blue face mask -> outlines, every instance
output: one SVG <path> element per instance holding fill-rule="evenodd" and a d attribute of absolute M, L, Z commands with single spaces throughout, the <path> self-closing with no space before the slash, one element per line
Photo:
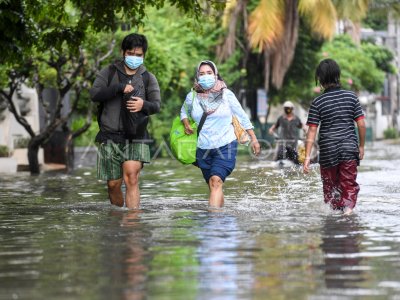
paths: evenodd
<path fill-rule="evenodd" d="M 135 70 L 136 69 L 141 65 L 143 64 L 143 57 L 133 56 L 125 56 L 125 63 L 129 69 Z"/>
<path fill-rule="evenodd" d="M 216 81 L 215 75 L 207 75 L 209 74 L 205 75 L 199 76 L 198 83 L 202 88 L 206 90 L 210 89 L 215 85 Z"/>

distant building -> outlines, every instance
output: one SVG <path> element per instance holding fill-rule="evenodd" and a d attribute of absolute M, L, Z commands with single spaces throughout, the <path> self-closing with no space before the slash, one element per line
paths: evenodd
<path fill-rule="evenodd" d="M 8 109 L 7 105 L 4 105 L 4 109 L 0 109 L 0 145 L 6 145 L 10 153 L 10 157 L 1 160 L 0 167 L 0 172 L 13 172 L 17 170 L 17 166 L 20 169 L 27 169 L 29 165 L 27 155 L 27 144 L 31 138 L 22 125 L 19 124 L 14 116 Z M 35 132 L 39 132 L 40 127 L 39 116 L 39 104 L 37 94 L 35 89 L 29 88 L 22 84 L 21 87 L 13 94 L 13 102 L 19 114 L 25 118 Z M 43 165 L 43 149 L 39 149 L 39 163 Z"/>
<path fill-rule="evenodd" d="M 3 102 L 0 106 L 0 145 L 7 146 L 10 154 L 8 158 L 0 160 L 0 173 L 5 172 L 14 172 L 18 170 L 29 170 L 29 164 L 27 155 L 28 151 L 27 146 L 31 137 L 22 125 L 18 123 L 14 115 L 9 111 L 7 103 Z M 22 84 L 13 95 L 13 102 L 19 115 L 25 118 L 35 133 L 40 133 L 46 126 L 46 115 L 40 104 L 36 90 L 27 86 Z M 40 165 L 49 164 L 65 164 L 65 147 L 67 134 L 60 126 L 54 132 L 48 142 L 39 149 L 38 158 Z M 51 114 L 53 114 L 55 110 L 58 95 L 56 90 L 47 88 L 43 92 L 43 101 L 45 101 Z M 64 103 L 60 113 L 65 117 L 70 109 L 69 100 L 69 93 L 64 97 Z"/>
<path fill-rule="evenodd" d="M 399 132 L 400 114 L 399 110 L 400 104 L 400 76 L 398 72 L 397 74 L 388 74 L 386 77 L 382 94 L 378 95 L 367 94 L 363 94 L 360 96 L 360 100 L 366 110 L 368 126 L 371 126 L 373 133 L 373 138 L 380 139 L 384 137 L 383 132 L 388 128 L 394 128 Z M 393 63 L 398 70 L 400 70 L 400 20 L 396 19 L 389 13 L 388 20 L 388 27 L 387 31 L 374 31 L 370 29 L 361 29 L 361 39 L 373 39 L 377 45 L 381 45 L 386 47 L 392 51 L 394 55 L 394 59 Z"/>

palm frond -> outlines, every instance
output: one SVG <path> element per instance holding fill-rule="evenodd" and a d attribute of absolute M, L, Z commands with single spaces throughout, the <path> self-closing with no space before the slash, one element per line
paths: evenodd
<path fill-rule="evenodd" d="M 306 16 L 309 21 L 312 31 L 319 35 L 325 39 L 331 39 L 335 32 L 337 17 L 336 9 L 333 4 L 332 0 L 299 0 L 298 10 L 300 14 Z"/>
<path fill-rule="evenodd" d="M 360 22 L 366 15 L 369 8 L 369 0 L 345 0 L 347 1 L 339 0 L 332 0 L 336 8 L 339 19 L 348 19 L 353 21 L 354 22 Z"/>
<path fill-rule="evenodd" d="M 298 9 L 300 14 L 305 14 L 310 11 L 313 11 L 315 8 L 319 6 L 320 0 L 299 0 L 298 7 Z"/>
<path fill-rule="evenodd" d="M 261 0 L 259 4 L 249 17 L 248 35 L 250 44 L 252 47 L 261 51 L 267 48 L 275 48 L 283 33 L 284 29 L 284 21 L 285 13 L 284 9 L 285 5 L 285 0 Z"/>
<path fill-rule="evenodd" d="M 292 62 L 298 38 L 299 19 L 299 15 L 296 1 L 287 1 L 286 4 L 285 10 L 284 33 L 281 38 L 278 45 L 278 49 L 271 54 L 271 81 L 274 86 L 279 90 L 282 86 L 285 75 Z"/>
<path fill-rule="evenodd" d="M 226 3 L 224 11 L 222 18 L 222 26 L 223 28 L 227 28 L 229 24 L 233 13 L 236 5 L 237 5 L 237 0 L 227 0 Z"/>

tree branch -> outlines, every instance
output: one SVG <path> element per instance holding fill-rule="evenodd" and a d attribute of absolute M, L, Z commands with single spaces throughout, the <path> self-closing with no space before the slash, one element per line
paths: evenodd
<path fill-rule="evenodd" d="M 32 128 L 25 118 L 20 115 L 12 99 L 13 95 L 17 89 L 17 88 L 20 83 L 21 82 L 16 82 L 16 81 L 15 77 L 11 77 L 11 81 L 9 83 L 9 93 L 7 94 L 4 90 L 0 90 L 0 92 L 3 97 L 8 103 L 9 111 L 12 113 L 19 124 L 24 127 L 31 137 L 35 136 L 35 134 Z"/>

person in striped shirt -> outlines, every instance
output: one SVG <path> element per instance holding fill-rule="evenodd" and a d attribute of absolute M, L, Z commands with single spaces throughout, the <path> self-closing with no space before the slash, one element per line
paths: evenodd
<path fill-rule="evenodd" d="M 309 127 L 306 138 L 306 155 L 303 167 L 304 174 L 309 173 L 310 165 L 310 154 L 319 126 L 319 136 L 318 140 L 320 172 L 323 185 L 324 201 L 329 204 L 335 210 L 341 210 L 345 214 L 351 214 L 356 204 L 358 193 L 360 189 L 356 181 L 357 175 L 357 167 L 364 156 L 365 128 L 364 114 L 362 110 L 357 96 L 354 92 L 342 89 L 340 85 L 340 67 L 333 59 L 323 59 L 316 69 L 315 76 L 316 83 L 321 85 L 323 89 L 323 94 L 314 99 L 309 109 L 307 123 Z M 358 138 L 356 132 L 355 124 L 357 124 Z"/>

